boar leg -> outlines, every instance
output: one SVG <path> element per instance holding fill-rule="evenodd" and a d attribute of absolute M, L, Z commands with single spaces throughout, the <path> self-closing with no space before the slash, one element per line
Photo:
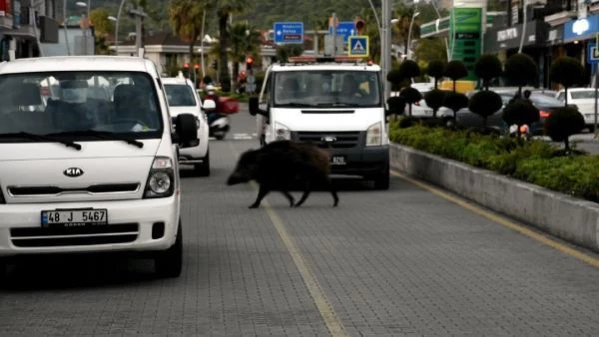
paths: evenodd
<path fill-rule="evenodd" d="M 250 209 L 257 208 L 258 208 L 262 200 L 270 191 L 271 190 L 264 185 L 262 183 L 259 188 L 259 191 L 257 197 L 255 201 L 252 205 L 249 206 Z"/>
<path fill-rule="evenodd" d="M 331 180 L 330 177 L 326 176 L 323 178 L 324 187 L 325 185 L 329 190 L 334 200 L 334 206 L 332 207 L 336 207 L 338 205 L 339 199 L 337 193 Z"/>
<path fill-rule="evenodd" d="M 304 190 L 302 195 L 300 199 L 294 206 L 294 207 L 298 207 L 302 205 L 310 194 L 311 190 L 311 185 L 309 180 L 307 180 L 304 185 Z"/>
<path fill-rule="evenodd" d="M 284 190 L 285 191 L 281 191 L 286 198 L 287 198 L 289 202 L 291 207 L 293 207 L 294 203 L 295 202 L 293 197 L 288 191 Z"/>

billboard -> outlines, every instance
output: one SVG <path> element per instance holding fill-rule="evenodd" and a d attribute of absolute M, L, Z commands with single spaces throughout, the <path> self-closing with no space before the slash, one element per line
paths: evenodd
<path fill-rule="evenodd" d="M 481 54 L 483 33 L 483 8 L 457 8 L 453 7 L 451 11 L 449 28 L 450 34 L 449 38 L 452 60 L 461 60 L 465 65 L 468 70 L 468 77 L 463 80 L 477 81 L 477 78 L 474 73 L 474 65 L 476 61 Z"/>

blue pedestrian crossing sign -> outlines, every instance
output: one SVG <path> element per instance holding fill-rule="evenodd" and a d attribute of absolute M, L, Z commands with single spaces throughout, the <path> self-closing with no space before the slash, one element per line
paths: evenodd
<path fill-rule="evenodd" d="M 348 36 L 348 55 L 351 56 L 361 57 L 365 57 L 369 55 L 369 36 Z"/>

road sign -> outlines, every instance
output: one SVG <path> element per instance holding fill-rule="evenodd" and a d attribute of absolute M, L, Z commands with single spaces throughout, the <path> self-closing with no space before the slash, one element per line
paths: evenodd
<path fill-rule="evenodd" d="M 274 22 L 274 42 L 277 44 L 304 44 L 304 27 L 303 22 Z"/>
<path fill-rule="evenodd" d="M 349 46 L 348 51 L 348 55 L 351 56 L 361 57 L 365 57 L 369 55 L 369 36 L 350 36 L 348 39 L 348 44 Z"/>
<path fill-rule="evenodd" d="M 336 35 L 341 36 L 343 36 L 343 43 L 347 43 L 349 35 L 350 36 L 351 36 L 355 35 L 357 31 L 355 25 L 356 24 L 352 21 L 343 21 L 338 24 L 338 25 L 336 29 Z M 329 27 L 329 34 L 332 35 L 333 31 L 333 27 Z"/>
<path fill-rule="evenodd" d="M 587 63 L 591 64 L 595 64 L 599 62 L 599 52 L 597 49 L 597 45 L 593 42 L 588 42 L 587 47 Z"/>

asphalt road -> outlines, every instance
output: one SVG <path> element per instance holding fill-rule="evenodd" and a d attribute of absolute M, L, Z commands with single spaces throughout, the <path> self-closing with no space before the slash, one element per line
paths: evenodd
<path fill-rule="evenodd" d="M 245 112 L 233 117 L 233 131 L 228 140 L 211 142 L 212 176 L 198 179 L 184 170 L 183 209 L 185 264 L 182 276 L 176 279 L 155 279 L 150 261 L 87 257 L 68 259 L 37 259 L 20 265 L 0 289 L 0 336 L 387 336 L 595 336 L 599 330 L 599 269 L 517 232 L 398 177 L 393 176 L 390 191 L 373 191 L 368 184 L 351 181 L 338 181 L 340 205 L 333 209 L 330 194 L 314 192 L 301 208 L 291 209 L 281 194 L 270 194 L 260 209 L 247 209 L 257 191 L 251 184 L 229 187 L 224 184 L 240 152 L 259 144 L 256 139 L 243 139 L 239 134 L 249 137 L 255 132 L 253 122 Z M 582 252 L 596 259 L 597 255 Z"/>

